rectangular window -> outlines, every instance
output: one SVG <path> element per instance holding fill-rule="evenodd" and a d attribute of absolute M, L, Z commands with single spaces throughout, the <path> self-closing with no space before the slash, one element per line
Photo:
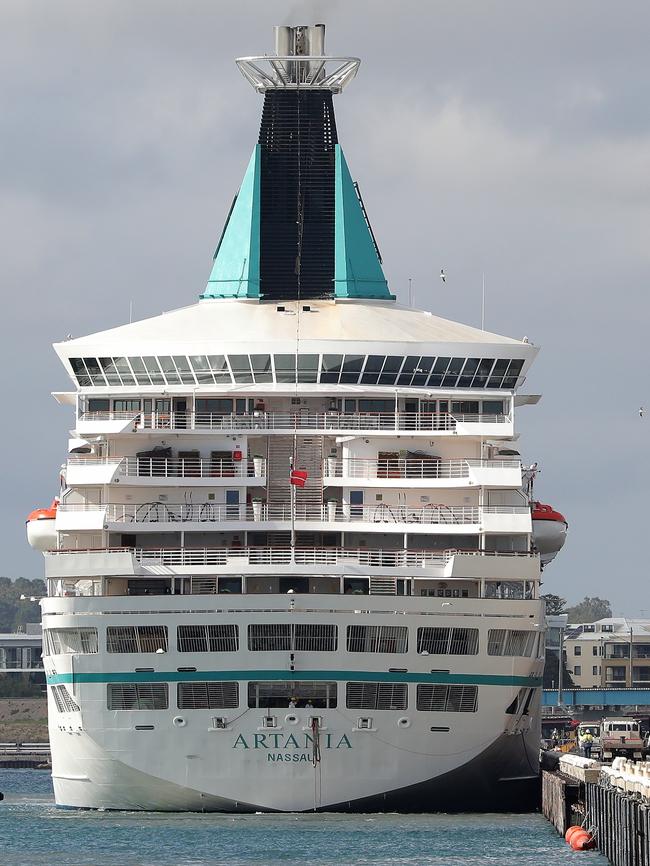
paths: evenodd
<path fill-rule="evenodd" d="M 320 378 L 320 383 L 338 383 L 343 357 L 342 355 L 323 355 Z"/>
<path fill-rule="evenodd" d="M 504 404 L 502 400 L 497 400 L 489 401 L 486 400 L 482 401 L 482 408 L 481 410 L 483 415 L 504 415 Z"/>
<path fill-rule="evenodd" d="M 581 652 L 582 650 L 581 646 L 577 645 L 575 645 L 574 648 L 574 656 L 581 656 Z"/>
<path fill-rule="evenodd" d="M 296 356 L 287 354 L 278 354 L 274 356 L 274 362 L 276 378 L 277 383 L 296 383 Z"/>
<path fill-rule="evenodd" d="M 488 633 L 488 655 L 495 656 L 513 656 L 531 657 L 534 653 L 537 636 L 537 632 L 529 630 L 517 630 L 491 629 Z"/>
<path fill-rule="evenodd" d="M 298 378 L 298 382 L 303 383 L 317 383 L 319 366 L 319 355 L 313 354 L 308 355 L 298 355 L 297 360 Z"/>
<path fill-rule="evenodd" d="M 129 362 L 136 378 L 137 383 L 141 385 L 150 385 L 151 381 L 141 357 L 129 357 Z"/>
<path fill-rule="evenodd" d="M 333 708 L 337 706 L 337 686 L 336 682 L 306 681 L 265 681 L 261 682 L 248 682 L 248 707 L 253 708 L 262 708 L 266 709 L 277 708 L 312 708 Z"/>
<path fill-rule="evenodd" d="M 253 381 L 249 356 L 247 355 L 229 355 L 228 358 L 234 379 L 237 384 L 252 383 Z"/>
<path fill-rule="evenodd" d="M 422 627 L 417 629 L 417 650 L 418 654 L 426 653 L 435 655 L 439 654 L 470 655 L 478 654 L 479 642 L 478 629 L 460 627 L 456 628 L 436 627 Z"/>
<path fill-rule="evenodd" d="M 45 629 L 43 633 L 45 650 L 47 655 L 73 654 L 93 654 L 98 652 L 98 633 L 96 628 L 89 627 L 87 628 L 57 629 Z"/>
<path fill-rule="evenodd" d="M 179 625 L 177 632 L 178 652 L 234 652 L 239 649 L 238 624 L 219 624 L 211 625 Z"/>
<path fill-rule="evenodd" d="M 487 386 L 488 388 L 501 389 L 503 377 L 508 367 L 509 361 L 508 359 L 498 359 L 493 367 Z"/>
<path fill-rule="evenodd" d="M 127 359 L 123 357 L 115 357 L 113 359 L 116 369 L 120 376 L 123 386 L 132 386 L 136 383 L 129 365 Z"/>
<path fill-rule="evenodd" d="M 142 359 L 146 369 L 151 379 L 152 384 L 165 384 L 165 380 L 161 372 L 156 358 L 149 356 Z"/>
<path fill-rule="evenodd" d="M 472 388 L 485 388 L 491 370 L 494 363 L 494 358 L 482 359 L 480 362 L 471 385 Z"/>
<path fill-rule="evenodd" d="M 249 624 L 248 629 L 248 641 L 249 651 L 335 651 L 337 647 L 337 626 L 327 624 L 264 624 Z"/>
<path fill-rule="evenodd" d="M 599 672 L 598 667 L 599 666 L 592 666 L 592 674 L 593 676 L 597 676 Z"/>
<path fill-rule="evenodd" d="M 157 358 L 167 383 L 168 384 L 172 385 L 181 383 L 180 377 L 177 372 L 173 360 L 171 356 L 161 356 Z"/>
<path fill-rule="evenodd" d="M 154 653 L 160 649 L 166 652 L 168 648 L 167 630 L 166 626 L 151 625 L 153 626 L 107 626 L 107 653 Z"/>
<path fill-rule="evenodd" d="M 135 413 L 140 411 L 140 399 L 115 399 L 113 402 L 113 410 L 116 412 L 121 412 L 126 413 L 133 412 Z"/>
<path fill-rule="evenodd" d="M 168 708 L 168 685 L 164 683 L 108 683 L 107 688 L 107 709 L 112 710 L 159 710 Z"/>
<path fill-rule="evenodd" d="M 469 685 L 459 685 L 417 684 L 417 710 L 428 712 L 477 712 L 478 687 Z"/>
<path fill-rule="evenodd" d="M 117 372 L 112 358 L 98 358 L 99 362 L 107 382 L 109 386 L 121 386 L 122 382 Z"/>
<path fill-rule="evenodd" d="M 574 668 L 574 675 L 579 676 L 581 676 L 581 665 L 575 665 Z"/>
<path fill-rule="evenodd" d="M 237 708 L 239 704 L 239 686 L 237 682 L 186 682 L 177 684 L 177 704 L 179 709 L 220 709 Z"/>
<path fill-rule="evenodd" d="M 408 705 L 407 694 L 407 684 L 401 683 L 355 682 L 348 682 L 346 686 L 346 708 L 351 709 L 390 710 L 406 710 Z"/>
<path fill-rule="evenodd" d="M 365 356 L 353 355 L 345 355 L 340 378 L 340 383 L 355 384 L 358 382 L 362 367 L 365 360 Z"/>
<path fill-rule="evenodd" d="M 347 652 L 399 653 L 405 653 L 408 649 L 408 628 L 404 626 L 370 625 L 350 625 L 347 630 Z"/>
<path fill-rule="evenodd" d="M 250 357 L 253 374 L 256 383 L 273 382 L 273 374 L 270 355 L 266 354 L 267 355 L 251 355 Z"/>

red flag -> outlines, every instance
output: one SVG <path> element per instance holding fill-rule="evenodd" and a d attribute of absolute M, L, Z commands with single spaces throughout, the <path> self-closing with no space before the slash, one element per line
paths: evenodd
<path fill-rule="evenodd" d="M 290 483 L 295 486 L 302 488 L 304 487 L 308 477 L 308 473 L 303 470 L 291 470 L 290 475 Z"/>

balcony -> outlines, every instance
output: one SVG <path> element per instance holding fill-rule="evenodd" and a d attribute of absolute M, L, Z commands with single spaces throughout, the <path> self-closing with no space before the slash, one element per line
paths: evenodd
<path fill-rule="evenodd" d="M 330 531 L 344 529 L 346 525 L 354 525 L 355 530 L 382 531 L 389 529 L 412 532 L 477 533 L 483 531 L 498 533 L 529 533 L 531 529 L 530 509 L 526 507 L 500 506 L 486 507 L 433 504 L 420 507 L 381 504 L 371 506 L 342 504 L 331 501 L 322 506 L 296 505 L 293 518 L 297 529 Z M 62 503 L 57 510 L 57 529 L 74 530 L 105 528 L 116 531 L 124 531 L 135 524 L 142 531 L 156 531 L 182 527 L 188 530 L 217 530 L 227 524 L 229 529 L 287 529 L 292 520 L 292 510 L 289 505 L 254 502 L 251 506 L 210 502 L 196 503 L 155 502 L 98 505 L 83 503 Z"/>
<path fill-rule="evenodd" d="M 240 434 L 249 432 L 282 433 L 292 432 L 346 434 L 356 431 L 363 434 L 391 435 L 396 432 L 414 434 L 458 435 L 509 438 L 514 434 L 511 415 L 475 414 L 470 415 L 441 413 L 344 413 L 336 411 L 320 413 L 306 411 L 293 413 L 255 412 L 248 414 L 229 414 L 178 412 L 160 413 L 89 412 L 81 416 L 75 425 L 78 436 L 169 430 L 197 433 L 212 431 Z"/>
<path fill-rule="evenodd" d="M 239 461 L 222 459 L 133 457 L 96 459 L 78 456 L 68 458 L 66 480 L 69 486 L 120 483 L 130 486 L 162 486 L 185 485 L 214 487 L 232 485 L 235 478 L 238 485 L 266 486 L 266 460 L 258 457 L 249 460 L 243 459 Z"/>
<path fill-rule="evenodd" d="M 437 488 L 480 486 L 521 488 L 522 481 L 520 461 L 515 459 L 499 460 L 478 460 L 468 459 L 446 460 L 424 456 L 422 459 L 406 459 L 384 460 L 352 458 L 343 459 L 327 458 L 324 463 L 324 484 L 331 486 L 398 487 Z"/>

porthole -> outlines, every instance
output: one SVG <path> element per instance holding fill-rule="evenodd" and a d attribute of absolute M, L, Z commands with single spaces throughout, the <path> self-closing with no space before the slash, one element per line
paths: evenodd
<path fill-rule="evenodd" d="M 187 723 L 185 719 L 183 717 L 177 716 L 173 718 L 173 725 L 176 727 L 185 727 Z"/>
<path fill-rule="evenodd" d="M 400 717 L 397 722 L 398 726 L 402 728 L 406 728 L 410 727 L 410 720 L 406 717 Z"/>
<path fill-rule="evenodd" d="M 285 720 L 288 724 L 292 724 L 294 725 L 298 723 L 298 717 L 293 714 L 289 714 L 285 716 Z"/>

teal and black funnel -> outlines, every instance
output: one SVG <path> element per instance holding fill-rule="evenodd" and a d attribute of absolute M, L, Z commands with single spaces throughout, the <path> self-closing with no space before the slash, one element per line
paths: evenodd
<path fill-rule="evenodd" d="M 326 86 L 327 78 L 299 88 L 283 80 L 273 87 L 264 82 L 265 97 L 259 137 L 215 253 L 213 266 L 203 298 L 256 298 L 270 300 L 333 298 L 358 298 L 392 300 L 370 226 L 338 140 L 332 98 L 336 89 Z M 302 70 L 313 58 L 303 63 L 288 57 L 271 59 L 290 61 L 288 77 L 306 75 Z"/>

